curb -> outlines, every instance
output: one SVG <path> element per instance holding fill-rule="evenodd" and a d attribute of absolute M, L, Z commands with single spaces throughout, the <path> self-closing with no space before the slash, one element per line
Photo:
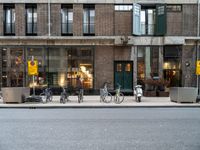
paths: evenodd
<path fill-rule="evenodd" d="M 71 109 L 69 108 L 76 109 L 89 109 L 87 108 L 95 109 L 112 108 L 116 109 L 123 108 L 200 108 L 200 105 L 129 105 L 125 106 L 125 105 L 120 106 L 122 105 L 116 106 L 116 105 L 114 106 L 112 105 L 108 106 L 110 105 L 105 106 L 89 105 L 80 106 L 78 105 L 74 105 L 68 106 L 70 105 L 59 106 L 51 105 L 53 106 L 46 105 L 48 106 L 43 105 L 45 106 L 40 105 L 38 106 L 33 105 L 23 106 L 18 106 L 14 105 L 10 106 L 6 105 L 7 106 L 0 106 L 0 109 L 60 109 L 67 108 Z"/>

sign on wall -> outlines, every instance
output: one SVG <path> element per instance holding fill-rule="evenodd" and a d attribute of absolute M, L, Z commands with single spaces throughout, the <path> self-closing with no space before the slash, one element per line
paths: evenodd
<path fill-rule="evenodd" d="M 31 75 L 38 75 L 38 61 L 34 60 L 35 61 L 28 61 L 28 74 Z"/>
<path fill-rule="evenodd" d="M 200 60 L 198 60 L 196 64 L 196 75 L 200 75 Z"/>

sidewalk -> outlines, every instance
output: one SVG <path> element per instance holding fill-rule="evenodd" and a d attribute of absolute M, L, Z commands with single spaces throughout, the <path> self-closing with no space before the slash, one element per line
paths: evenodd
<path fill-rule="evenodd" d="M 125 96 L 124 102 L 123 102 L 120 104 L 116 104 L 113 102 L 109 103 L 105 103 L 101 102 L 100 104 L 100 97 L 98 96 L 84 96 L 84 98 L 83 103 L 78 103 L 77 100 L 77 96 L 69 96 L 70 102 L 66 102 L 65 104 L 61 104 L 59 101 L 60 96 L 53 96 L 53 100 L 52 102 L 43 104 L 44 103 L 31 103 L 11 104 L 4 104 L 2 100 L 0 100 L 0 108 L 118 108 L 145 107 L 200 107 L 200 103 L 181 103 L 171 102 L 169 97 L 142 97 L 142 101 L 139 103 L 136 102 L 134 96 Z"/>

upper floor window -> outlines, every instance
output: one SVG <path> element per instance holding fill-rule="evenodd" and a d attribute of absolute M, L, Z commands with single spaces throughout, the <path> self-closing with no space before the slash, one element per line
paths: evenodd
<path fill-rule="evenodd" d="M 118 11 L 128 11 L 132 10 L 133 6 L 131 5 L 115 5 L 115 10 Z"/>
<path fill-rule="evenodd" d="M 134 3 L 133 6 L 133 30 L 132 30 L 134 35 L 164 35 L 166 32 L 166 6 L 165 4 L 161 4 L 149 6 L 143 6 Z"/>
<path fill-rule="evenodd" d="M 93 5 L 84 5 L 83 20 L 83 31 L 84 35 L 95 35 L 95 6 Z"/>
<path fill-rule="evenodd" d="M 73 35 L 73 6 L 71 5 L 62 5 L 61 14 L 62 19 L 61 22 L 61 31 L 62 35 Z"/>
<path fill-rule="evenodd" d="M 26 35 L 37 35 L 37 5 L 35 4 L 27 4 L 26 7 Z"/>
<path fill-rule="evenodd" d="M 166 8 L 167 6 L 167 11 L 170 12 L 181 12 L 182 10 L 182 5 L 167 5 Z"/>
<path fill-rule="evenodd" d="M 144 35 L 152 35 L 154 34 L 155 18 L 155 8 L 148 8 L 146 9 L 142 9 L 141 12 L 141 34 Z"/>
<path fill-rule="evenodd" d="M 4 5 L 4 35 L 15 35 L 15 6 L 12 4 L 7 4 L 9 5 Z"/>

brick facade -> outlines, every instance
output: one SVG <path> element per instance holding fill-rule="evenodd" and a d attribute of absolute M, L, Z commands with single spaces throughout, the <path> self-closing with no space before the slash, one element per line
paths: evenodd
<path fill-rule="evenodd" d="M 38 4 L 37 7 L 37 20 L 38 18 L 37 22 L 37 26 L 38 36 L 47 36 L 48 34 L 48 5 L 46 4 Z"/>
<path fill-rule="evenodd" d="M 61 11 L 60 13 L 61 8 L 61 4 L 51 4 L 51 36 L 61 36 Z"/>
<path fill-rule="evenodd" d="M 25 15 L 26 13 L 25 8 L 25 4 L 15 4 L 16 19 L 15 26 L 15 35 L 18 36 L 25 36 L 26 28 L 25 19 L 26 19 Z"/>
<path fill-rule="evenodd" d="M 114 34 L 114 7 L 115 6 L 111 5 L 100 4 L 95 6 L 95 35 L 100 36 L 113 36 Z"/>
<path fill-rule="evenodd" d="M 168 12 L 167 15 L 167 35 L 172 36 L 172 35 L 175 36 L 182 35 L 183 30 L 182 29 L 183 20 L 183 16 L 182 12 Z"/>
<path fill-rule="evenodd" d="M 117 48 L 117 45 L 114 49 L 114 60 L 119 61 L 121 60 L 126 61 L 130 61 L 131 59 L 131 47 L 123 46 L 118 46 Z"/>
<path fill-rule="evenodd" d="M 114 61 L 114 56 L 113 49 L 115 49 L 111 46 L 96 46 L 95 53 L 95 59 L 94 57 L 95 63 L 94 61 L 95 67 L 94 65 L 95 71 L 94 70 L 95 75 L 95 79 L 99 79 L 97 80 L 95 80 L 94 88 L 97 89 L 101 88 L 104 82 L 111 82 L 111 87 L 109 88 L 113 88 L 114 80 L 114 64 L 113 59 Z"/>
<path fill-rule="evenodd" d="M 115 31 L 115 35 L 132 35 L 132 26 L 131 28 L 132 22 L 132 11 L 123 12 L 119 11 L 115 11 L 115 15 L 114 18 L 115 16 L 114 25 Z"/>
<path fill-rule="evenodd" d="M 197 9 L 197 5 L 183 5 L 183 10 L 182 8 L 183 14 L 183 31 L 182 35 L 185 36 L 196 36 L 197 34 L 197 15 L 198 15 L 197 11 L 198 13 Z"/>
<path fill-rule="evenodd" d="M 74 4 L 73 7 L 73 35 L 76 36 L 82 36 L 83 34 L 83 5 L 81 4 Z"/>

